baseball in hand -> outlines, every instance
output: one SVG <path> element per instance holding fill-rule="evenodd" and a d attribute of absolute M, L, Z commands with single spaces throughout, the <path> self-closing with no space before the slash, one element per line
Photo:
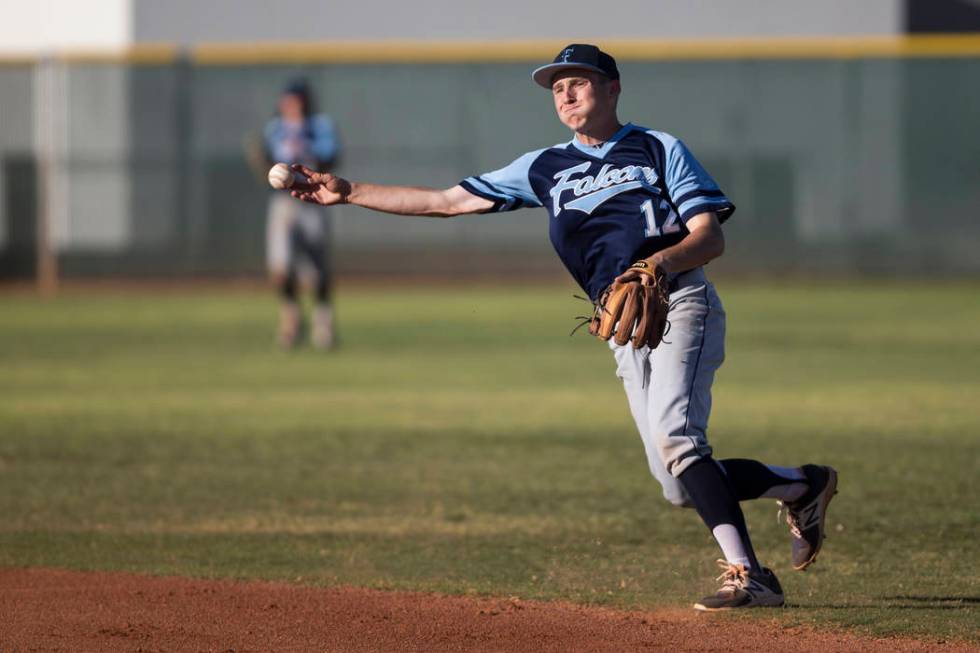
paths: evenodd
<path fill-rule="evenodd" d="M 278 190 L 291 188 L 295 181 L 295 176 L 286 163 L 277 163 L 268 171 L 268 180 L 271 187 Z"/>

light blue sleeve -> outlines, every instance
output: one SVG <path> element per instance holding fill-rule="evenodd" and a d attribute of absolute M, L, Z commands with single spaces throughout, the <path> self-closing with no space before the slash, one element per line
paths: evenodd
<path fill-rule="evenodd" d="M 312 118 L 312 133 L 313 139 L 311 145 L 311 149 L 313 156 L 319 161 L 331 163 L 339 154 L 340 150 L 340 145 L 334 125 L 333 120 L 329 117 L 320 113 Z"/>
<path fill-rule="evenodd" d="M 524 207 L 538 207 L 543 206 L 531 187 L 529 176 L 530 167 L 545 149 L 524 154 L 506 167 L 488 173 L 469 177 L 460 182 L 461 186 L 471 193 L 494 202 L 494 206 L 487 212 L 502 212 L 515 210 Z"/>
<path fill-rule="evenodd" d="M 278 118 L 273 118 L 267 122 L 263 131 L 264 141 L 267 156 L 273 161 L 280 161 L 278 147 L 279 139 L 278 134 L 279 122 Z"/>
<path fill-rule="evenodd" d="M 703 212 L 716 212 L 721 223 L 734 213 L 735 207 L 688 149 L 683 142 L 666 134 L 655 133 L 664 145 L 666 158 L 664 180 L 671 199 L 682 221 L 686 223 L 692 217 Z"/>

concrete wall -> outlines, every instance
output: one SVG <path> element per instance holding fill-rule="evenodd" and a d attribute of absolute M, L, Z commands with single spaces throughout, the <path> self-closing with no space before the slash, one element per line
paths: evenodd
<path fill-rule="evenodd" d="M 81 2 L 70 0 L 0 0 L 0 54 L 26 53 L 33 54 L 54 50 L 71 49 L 113 49 L 126 47 L 132 43 L 132 0 L 101 0 Z"/>
<path fill-rule="evenodd" d="M 263 0 L 168 0 L 133 0 L 133 37 L 135 41 L 171 41 L 186 44 L 214 41 L 244 42 L 265 40 L 398 39 L 536 39 L 671 38 L 728 36 L 764 36 L 897 34 L 903 30 L 903 0 L 626 0 L 617 0 L 612 6 L 591 0 L 499 0 L 495 2 L 465 2 L 442 0 L 340 2 L 276 3 Z"/>
<path fill-rule="evenodd" d="M 612 38 L 681 38 L 702 37 L 896 34 L 904 30 L 904 0 L 656 0 L 618 0 L 611 10 L 592 0 L 499 0 L 493 3 L 440 0 L 280 3 L 263 0 L 102 0 L 93 3 L 74 0 L 0 0 L 0 54 L 23 53 L 33 54 L 62 49 L 119 49 L 135 43 L 162 42 L 190 45 L 206 42 L 303 41 L 386 39 L 519 39 L 598 40 Z"/>

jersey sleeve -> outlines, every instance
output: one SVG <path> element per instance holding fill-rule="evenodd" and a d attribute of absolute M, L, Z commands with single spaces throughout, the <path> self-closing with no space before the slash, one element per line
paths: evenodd
<path fill-rule="evenodd" d="M 267 157 L 272 161 L 277 161 L 281 160 L 279 157 L 280 152 L 278 150 L 279 141 L 278 134 L 278 120 L 274 118 L 267 122 L 263 130 L 263 140 Z"/>
<path fill-rule="evenodd" d="M 703 212 L 716 212 L 720 222 L 724 222 L 734 213 L 735 207 L 687 148 L 681 140 L 671 139 L 666 145 L 665 182 L 672 201 L 682 221 L 686 223 L 692 217 Z"/>
<path fill-rule="evenodd" d="M 476 176 L 467 177 L 459 184 L 470 193 L 489 200 L 495 204 L 487 212 L 501 212 L 510 211 L 525 207 L 538 207 L 543 206 L 532 189 L 529 179 L 529 171 L 532 164 L 544 150 L 539 150 L 522 156 L 503 168 Z"/>
<path fill-rule="evenodd" d="M 327 115 L 318 115 L 313 118 L 312 125 L 312 141 L 310 144 L 310 148 L 314 157 L 321 162 L 330 163 L 338 156 L 340 148 L 339 140 L 332 120 Z"/>

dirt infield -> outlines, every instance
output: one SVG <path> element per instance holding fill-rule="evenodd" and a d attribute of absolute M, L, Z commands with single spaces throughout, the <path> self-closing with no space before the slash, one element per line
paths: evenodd
<path fill-rule="evenodd" d="M 944 644 L 898 639 L 869 639 L 850 634 L 785 628 L 766 620 L 744 623 L 686 610 L 630 612 L 565 604 L 376 591 L 350 588 L 313 588 L 282 583 L 215 581 L 109 573 L 88 573 L 41 569 L 0 569 L 0 651 L 235 651 L 414 651 L 434 653 L 446 651 L 559 651 L 566 652 L 791 650 L 796 651 L 976 651 L 967 644 Z"/>

